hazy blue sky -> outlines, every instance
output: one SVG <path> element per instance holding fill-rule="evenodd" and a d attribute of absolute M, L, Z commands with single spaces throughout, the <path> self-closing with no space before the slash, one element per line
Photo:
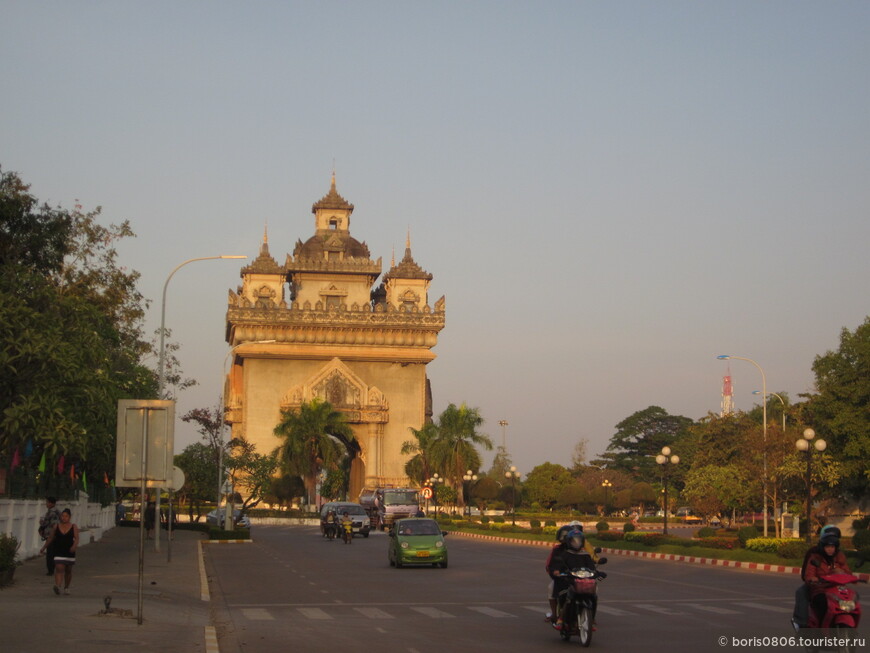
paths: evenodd
<path fill-rule="evenodd" d="M 500 443 L 499 419 L 508 419 L 507 444 L 523 474 L 544 460 L 569 464 L 574 444 L 587 437 L 591 454 L 601 453 L 620 420 L 652 404 L 695 419 L 718 409 L 725 363 L 714 358 L 723 352 L 756 359 L 765 369 L 769 390 L 796 396 L 813 387 L 812 358 L 838 346 L 840 329 L 857 327 L 867 314 L 870 273 L 870 3 L 864 2 L 41 2 L 0 0 L 0 165 L 20 173 L 40 199 L 69 208 L 102 206 L 106 222 L 129 219 L 138 236 L 120 248 L 124 264 L 142 272 L 141 290 L 152 300 L 148 330 L 159 326 L 161 287 L 172 268 L 190 257 L 256 253 L 267 221 L 272 254 L 279 261 L 314 230 L 310 206 L 327 192 L 334 161 L 340 193 L 356 206 L 350 231 L 388 265 L 393 246 L 400 257 L 409 227 L 416 261 L 434 275 L 429 300 L 446 295 L 447 322 L 429 368 L 437 412 L 453 401 L 480 407 L 486 430 Z M 202 385 L 182 395 L 178 411 L 217 404 L 225 352 L 224 325 L 227 291 L 239 284 L 240 261 L 189 264 L 170 283 L 166 314 L 186 371 Z M 731 361 L 737 408 L 750 409 L 761 377 L 749 362 Z M 185 424 L 178 424 L 177 451 L 197 437 Z"/>

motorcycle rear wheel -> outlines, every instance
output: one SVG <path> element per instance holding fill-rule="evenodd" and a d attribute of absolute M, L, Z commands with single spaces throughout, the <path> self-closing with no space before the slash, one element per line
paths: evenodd
<path fill-rule="evenodd" d="M 581 605 L 577 614 L 576 625 L 577 633 L 579 637 L 581 646 L 586 647 L 590 647 L 592 636 L 592 622 L 590 610 L 585 606 Z"/>

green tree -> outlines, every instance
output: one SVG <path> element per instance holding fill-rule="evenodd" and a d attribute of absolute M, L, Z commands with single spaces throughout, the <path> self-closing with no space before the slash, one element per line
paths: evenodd
<path fill-rule="evenodd" d="M 331 404 L 316 397 L 311 401 L 302 404 L 298 410 L 292 409 L 281 410 L 281 419 L 273 431 L 282 441 L 275 451 L 281 470 L 286 474 L 301 475 L 305 484 L 309 504 L 313 503 L 316 486 L 316 479 L 322 468 L 335 469 L 344 455 L 355 456 L 359 449 L 351 428 L 341 413 L 334 410 Z"/>
<path fill-rule="evenodd" d="M 557 500 L 557 504 L 563 506 L 568 507 L 572 510 L 579 510 L 581 505 L 588 502 L 589 496 L 586 490 L 577 482 L 563 485 L 559 491 Z"/>
<path fill-rule="evenodd" d="M 499 483 L 502 483 L 505 475 L 514 464 L 510 455 L 504 446 L 498 446 L 491 466 L 486 475 Z"/>
<path fill-rule="evenodd" d="M 282 475 L 277 477 L 273 477 L 268 490 L 265 495 L 265 500 L 273 504 L 277 504 L 286 507 L 292 504 L 295 499 L 303 497 L 305 493 L 305 488 L 301 477 L 294 475 Z"/>
<path fill-rule="evenodd" d="M 233 486 L 242 496 L 243 503 L 242 507 L 243 511 L 257 506 L 271 490 L 273 477 L 278 468 L 278 462 L 274 456 L 258 454 L 254 445 L 243 438 L 236 438 L 231 441 L 231 453 L 226 465 Z"/>
<path fill-rule="evenodd" d="M 470 494 L 473 500 L 476 499 L 478 507 L 481 511 L 487 510 L 487 505 L 499 495 L 502 486 L 494 479 L 487 475 L 481 478 L 473 484 L 470 490 Z"/>
<path fill-rule="evenodd" d="M 621 470 L 638 480 L 653 481 L 658 475 L 655 457 L 664 446 L 676 447 L 677 443 L 687 439 L 687 429 L 692 423 L 691 419 L 681 416 L 670 415 L 663 409 L 657 406 L 650 406 L 644 410 L 636 412 L 616 425 L 617 432 L 612 436 L 605 453 L 601 458 L 609 469 Z M 686 452 L 681 451 L 680 455 L 685 463 Z"/>
<path fill-rule="evenodd" d="M 438 437 L 438 428 L 434 423 L 428 422 L 420 429 L 409 428 L 415 439 L 403 442 L 401 449 L 401 455 L 414 454 L 405 464 L 405 471 L 409 478 L 421 486 L 425 484 L 426 480 L 432 476 L 429 452 L 432 444 Z"/>
<path fill-rule="evenodd" d="M 461 487 L 462 477 L 468 469 L 476 470 L 480 468 L 481 458 L 476 446 L 492 449 L 491 439 L 477 430 L 484 422 L 477 408 L 469 408 L 464 402 L 460 407 L 450 403 L 438 418 L 437 436 L 429 448 L 429 457 L 433 468 L 443 474 L 453 488 Z"/>
<path fill-rule="evenodd" d="M 870 493 L 870 398 L 870 315 L 853 332 L 844 327 L 841 332 L 839 349 L 815 357 L 812 367 L 816 380 L 817 393 L 808 396 L 808 401 L 804 409 L 804 420 L 828 441 L 828 451 L 842 463 L 843 471 L 840 486 L 845 492 L 856 498 L 865 497 Z"/>
<path fill-rule="evenodd" d="M 185 473 L 185 483 L 178 493 L 196 509 L 197 521 L 201 512 L 201 504 L 215 501 L 218 494 L 218 470 L 213 450 L 206 443 L 198 442 L 189 445 L 179 454 L 174 457 L 174 464 Z"/>
<path fill-rule="evenodd" d="M 687 475 L 682 495 L 696 512 L 705 517 L 721 514 L 726 511 L 734 513 L 738 510 L 753 505 L 753 501 L 760 489 L 758 479 L 744 466 L 734 464 L 722 465 L 695 466 Z"/>
<path fill-rule="evenodd" d="M 640 512 L 642 516 L 647 504 L 655 504 L 658 497 L 656 491 L 651 484 L 644 482 L 639 482 L 630 487 L 631 504 L 640 506 Z"/>
<path fill-rule="evenodd" d="M 523 489 L 528 501 L 539 504 L 549 510 L 558 502 L 561 491 L 566 487 L 572 485 L 575 481 L 569 470 L 560 465 L 546 462 L 535 467 L 527 476 L 523 484 Z"/>

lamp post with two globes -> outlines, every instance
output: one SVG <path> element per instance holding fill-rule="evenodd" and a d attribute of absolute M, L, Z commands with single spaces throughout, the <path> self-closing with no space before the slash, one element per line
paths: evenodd
<path fill-rule="evenodd" d="M 806 535 L 806 542 L 809 544 L 812 538 L 812 522 L 811 518 L 812 500 L 812 482 L 811 478 L 812 460 L 812 455 L 813 449 L 821 453 L 826 449 L 827 444 L 825 440 L 820 438 L 814 442 L 815 432 L 812 428 L 805 429 L 801 438 L 796 441 L 795 445 L 798 450 L 806 452 L 806 460 L 807 464 L 806 477 L 807 494 L 806 503 L 807 524 Z"/>
<path fill-rule="evenodd" d="M 516 497 L 516 480 L 519 476 L 516 466 L 511 466 L 509 470 L 505 472 L 505 477 L 511 481 L 512 493 L 511 491 L 512 505 L 512 524 L 515 525 Z"/>
<path fill-rule="evenodd" d="M 670 467 L 679 463 L 680 459 L 677 455 L 671 453 L 671 448 L 666 445 L 656 457 L 657 464 L 661 465 L 663 470 L 664 517 L 663 534 L 668 536 L 668 484 Z"/>
<path fill-rule="evenodd" d="M 470 469 L 463 475 L 464 487 L 464 498 L 469 516 L 471 515 L 470 496 L 470 483 L 478 481 L 478 476 Z"/>

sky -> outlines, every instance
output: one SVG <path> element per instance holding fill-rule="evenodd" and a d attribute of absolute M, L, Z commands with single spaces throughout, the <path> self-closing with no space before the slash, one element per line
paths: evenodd
<path fill-rule="evenodd" d="M 433 276 L 429 303 L 446 296 L 446 322 L 429 367 L 436 414 L 452 402 L 477 407 L 486 421 L 482 430 L 508 449 L 521 474 L 546 461 L 570 465 L 574 446 L 585 439 L 590 456 L 602 453 L 620 421 L 652 404 L 696 420 L 720 408 L 723 375 L 730 369 L 737 409 L 752 409 L 762 377 L 750 362 L 716 360 L 720 353 L 754 359 L 766 373 L 767 389 L 794 398 L 813 389 L 812 360 L 837 346 L 842 328 L 853 330 L 869 315 L 870 231 L 870 2 L 494 2 L 72 2 L 0 0 L 0 166 L 18 172 L 40 200 L 63 208 L 101 206 L 104 223 L 129 220 L 137 236 L 119 246 L 120 263 L 141 273 L 140 289 L 151 301 L 146 329 L 159 329 L 162 288 L 173 267 L 193 257 L 256 254 L 267 226 L 271 253 L 280 262 L 315 231 L 310 205 L 326 194 L 334 169 L 339 193 L 355 206 L 350 232 L 388 265 L 394 248 L 399 259 L 409 231 L 415 260 Z M 200 384 L 179 397 L 178 413 L 218 404 L 224 362 L 227 291 L 240 285 L 241 260 L 188 264 L 174 275 L 167 291 L 166 315 L 185 373 Z M 199 438 L 189 424 L 177 423 L 176 452 Z"/>

